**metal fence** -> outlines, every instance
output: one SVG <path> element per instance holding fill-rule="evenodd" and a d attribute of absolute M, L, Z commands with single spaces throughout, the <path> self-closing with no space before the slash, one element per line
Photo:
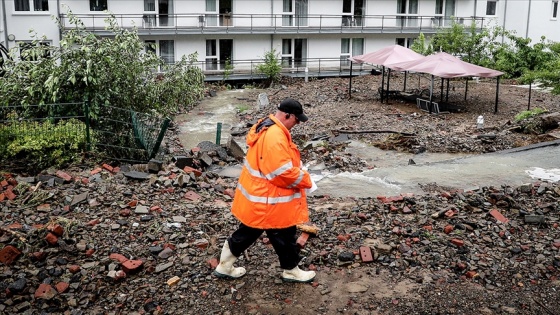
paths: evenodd
<path fill-rule="evenodd" d="M 144 162 L 156 156 L 170 121 L 169 119 L 112 106 L 90 106 L 88 101 L 78 103 L 63 103 L 36 105 L 27 105 L 5 106 L 0 107 L 0 151 L 9 150 L 11 144 L 23 145 L 34 140 L 47 141 L 54 139 L 59 143 L 69 142 L 68 146 L 78 147 L 85 151 L 94 152 L 105 158 L 113 160 L 136 162 Z M 4 154 L 0 158 L 0 162 L 11 156 Z M 83 143 L 69 143 L 78 141 Z"/>

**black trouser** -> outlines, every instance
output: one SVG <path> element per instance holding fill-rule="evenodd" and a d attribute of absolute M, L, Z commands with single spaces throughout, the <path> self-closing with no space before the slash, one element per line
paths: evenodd
<path fill-rule="evenodd" d="M 294 269 L 298 264 L 300 259 L 299 254 L 299 248 L 296 243 L 296 226 L 280 229 L 267 229 L 265 230 L 249 227 L 241 223 L 239 227 L 228 239 L 228 243 L 231 251 L 234 256 L 238 257 L 258 239 L 261 234 L 265 231 L 275 251 L 279 258 L 281 269 Z"/>

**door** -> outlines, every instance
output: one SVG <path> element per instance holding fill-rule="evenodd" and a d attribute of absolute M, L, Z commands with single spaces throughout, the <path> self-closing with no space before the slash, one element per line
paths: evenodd
<path fill-rule="evenodd" d="M 282 26 L 308 26 L 308 0 L 283 0 Z"/>
<path fill-rule="evenodd" d="M 342 26 L 363 26 L 363 15 L 365 11 L 365 0 L 343 0 L 342 17 Z"/>
<path fill-rule="evenodd" d="M 307 60 L 307 39 L 282 39 L 282 52 L 281 57 L 282 63 L 282 67 L 286 68 L 305 67 Z"/>
<path fill-rule="evenodd" d="M 210 39 L 206 41 L 206 64 L 205 66 L 206 70 L 224 70 L 226 66 L 228 59 L 231 65 L 233 62 L 233 40 L 231 39 Z"/>
<path fill-rule="evenodd" d="M 158 27 L 174 26 L 173 7 L 173 0 L 144 0 L 144 6 L 143 25 L 145 28 Z"/>

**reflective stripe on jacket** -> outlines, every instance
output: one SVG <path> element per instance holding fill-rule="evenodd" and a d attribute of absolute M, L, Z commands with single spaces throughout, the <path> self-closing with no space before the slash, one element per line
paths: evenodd
<path fill-rule="evenodd" d="M 309 221 L 306 197 L 304 189 L 312 186 L 310 175 L 301 169 L 300 153 L 297 147 L 292 141 L 291 135 L 286 127 L 272 115 L 268 117 L 275 123 L 270 126 L 261 127 L 257 133 L 257 127 L 262 123 L 264 118 L 251 128 L 247 137 L 248 149 L 236 191 L 232 207 L 232 212 L 243 224 L 255 228 L 264 229 L 285 228 Z"/>

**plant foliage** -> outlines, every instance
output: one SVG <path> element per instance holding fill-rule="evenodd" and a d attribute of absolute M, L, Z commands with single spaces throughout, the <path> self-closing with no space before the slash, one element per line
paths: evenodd
<path fill-rule="evenodd" d="M 256 68 L 257 72 L 265 75 L 271 84 L 280 80 L 282 67 L 280 62 L 279 55 L 275 49 L 273 49 L 265 53 L 264 58 L 264 63 L 257 65 Z"/>

